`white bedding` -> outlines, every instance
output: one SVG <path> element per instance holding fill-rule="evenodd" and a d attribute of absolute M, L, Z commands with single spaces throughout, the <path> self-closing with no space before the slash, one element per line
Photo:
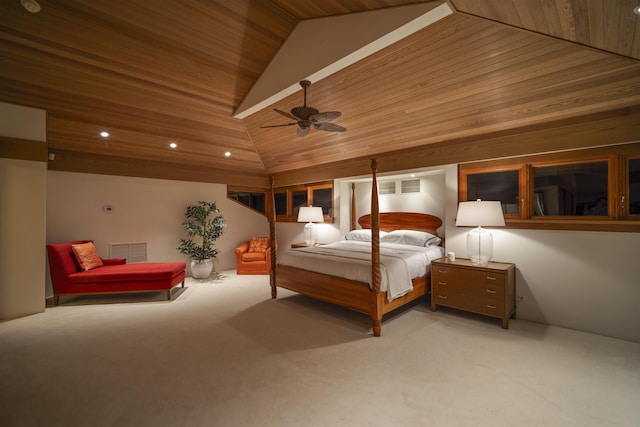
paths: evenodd
<path fill-rule="evenodd" d="M 321 246 L 290 249 L 278 257 L 278 264 L 285 265 L 367 283 L 371 286 L 371 243 L 358 241 L 341 241 Z M 431 260 L 443 257 L 443 247 L 435 246 L 424 247 L 399 244 L 381 243 L 380 248 L 381 291 L 387 291 L 388 299 L 393 300 L 413 290 L 412 279 L 423 276 L 427 273 Z"/>

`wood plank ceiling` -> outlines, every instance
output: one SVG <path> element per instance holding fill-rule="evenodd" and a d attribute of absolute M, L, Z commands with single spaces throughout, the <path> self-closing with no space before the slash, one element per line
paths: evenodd
<path fill-rule="evenodd" d="M 294 127 L 264 129 L 260 126 L 288 122 L 269 107 L 241 120 L 232 117 L 234 111 L 296 25 L 301 20 L 412 4 L 414 0 L 327 1 L 303 0 L 165 1 L 152 3 L 142 0 L 81 1 L 38 0 L 43 9 L 37 14 L 28 13 L 17 0 L 0 0 L 0 101 L 48 110 L 47 143 L 57 158 L 48 165 L 50 169 L 204 181 L 258 186 L 266 184 L 268 174 L 282 175 L 284 182 L 358 173 L 359 161 L 374 156 L 395 156 L 393 167 L 428 165 L 423 150 L 441 150 L 465 143 L 485 148 L 486 141 L 500 139 L 502 153 L 616 143 L 640 138 L 640 16 L 631 12 L 640 0 L 450 0 L 454 14 L 310 86 L 307 102 L 321 111 L 340 110 L 343 116 L 334 121 L 349 130 L 343 133 L 312 131 L 305 138 L 297 138 Z M 493 153 L 458 149 L 458 157 L 436 157 L 441 161 L 473 160 Z M 301 91 L 271 106 L 286 111 L 303 103 Z M 537 143 L 547 131 L 558 135 L 581 130 L 572 137 L 558 137 L 551 146 Z M 601 139 L 585 137 L 585 128 L 601 134 Z M 103 128 L 112 134 L 107 140 L 97 136 Z M 423 151 L 423 163 L 415 164 L 416 154 Z M 179 145 L 175 150 L 168 147 L 172 140 Z"/>

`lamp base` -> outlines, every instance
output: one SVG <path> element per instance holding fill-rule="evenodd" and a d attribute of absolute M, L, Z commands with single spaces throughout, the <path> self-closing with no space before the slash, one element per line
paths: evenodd
<path fill-rule="evenodd" d="M 478 227 L 468 232 L 467 237 L 467 253 L 469 258 L 473 264 L 484 266 L 487 265 L 493 256 L 493 238 L 491 233 L 488 230 Z"/>
<path fill-rule="evenodd" d="M 315 244 L 316 240 L 315 225 L 311 222 L 310 222 L 305 225 L 304 230 L 304 239 L 305 243 L 309 246 L 313 246 Z"/>

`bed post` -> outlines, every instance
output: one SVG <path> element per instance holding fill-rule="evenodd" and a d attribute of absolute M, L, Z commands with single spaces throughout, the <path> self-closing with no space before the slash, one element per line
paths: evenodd
<path fill-rule="evenodd" d="M 355 230 L 357 228 L 356 223 L 356 208 L 355 187 L 355 183 L 351 183 L 351 219 L 350 228 L 351 230 Z"/>
<path fill-rule="evenodd" d="M 270 255 L 270 276 L 271 296 L 273 300 L 277 297 L 276 276 L 276 261 L 277 257 L 276 234 L 275 230 L 276 216 L 275 205 L 274 182 L 274 176 L 270 176 L 270 188 L 271 206 L 269 210 L 270 241 L 271 248 Z"/>
<path fill-rule="evenodd" d="M 380 270 L 380 257 L 379 238 L 380 224 L 379 207 L 377 183 L 376 172 L 377 174 L 377 163 L 376 159 L 372 159 L 371 163 L 372 177 L 371 204 L 371 223 L 372 237 L 371 242 L 372 246 L 371 250 L 372 262 L 372 305 L 370 314 L 373 322 L 373 334 L 377 337 L 381 335 L 381 329 L 382 309 L 378 301 L 380 290 L 381 275 Z"/>

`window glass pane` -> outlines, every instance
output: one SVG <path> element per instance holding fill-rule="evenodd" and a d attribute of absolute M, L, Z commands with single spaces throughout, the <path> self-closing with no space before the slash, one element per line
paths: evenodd
<path fill-rule="evenodd" d="M 263 213 L 265 212 L 265 193 L 234 192 L 230 192 L 229 195 L 230 197 L 247 206 L 259 211 Z"/>
<path fill-rule="evenodd" d="M 519 214 L 519 193 L 518 170 L 508 171 L 485 173 L 473 174 L 467 175 L 467 200 L 475 200 L 500 201 L 505 214 Z"/>
<path fill-rule="evenodd" d="M 629 215 L 640 215 L 640 158 L 630 160 L 628 169 L 629 171 L 629 184 L 628 182 L 629 193 L 628 198 L 629 196 Z"/>
<path fill-rule="evenodd" d="M 287 214 L 287 200 L 286 193 L 282 192 L 284 193 L 275 193 L 274 195 L 275 203 L 276 215 L 280 215 L 283 216 Z"/>
<path fill-rule="evenodd" d="M 307 189 L 303 190 L 297 191 L 292 191 L 292 215 L 297 218 L 298 212 L 300 207 L 308 206 Z"/>
<path fill-rule="evenodd" d="M 534 167 L 534 215 L 541 216 L 545 215 L 558 216 L 607 216 L 608 178 L 608 162 L 585 163 L 543 167 Z"/>
<path fill-rule="evenodd" d="M 251 208 L 261 212 L 265 214 L 265 207 L 266 193 L 262 192 L 236 191 L 234 190 L 228 190 L 228 197 Z"/>
<path fill-rule="evenodd" d="M 332 191 L 331 187 L 326 189 L 314 189 L 312 194 L 313 198 L 313 206 L 317 206 L 322 207 L 324 215 L 332 216 Z"/>

